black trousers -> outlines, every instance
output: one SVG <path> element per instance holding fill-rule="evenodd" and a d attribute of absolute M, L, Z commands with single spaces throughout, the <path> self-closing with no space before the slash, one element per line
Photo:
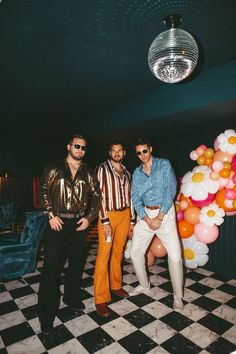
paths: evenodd
<path fill-rule="evenodd" d="M 62 266 L 62 258 L 66 249 L 66 256 L 68 259 L 68 266 L 65 279 L 64 288 L 64 294 L 63 301 L 67 304 L 75 307 L 80 304 L 81 299 L 80 295 L 81 291 L 82 268 L 83 254 L 87 230 L 80 231 L 76 231 L 77 223 L 78 219 L 63 219 L 64 224 L 61 231 L 56 231 L 52 230 L 49 223 L 46 228 L 43 242 L 44 248 L 44 264 L 42 277 L 40 283 L 38 299 L 38 313 L 41 326 L 45 328 L 52 326 L 54 320 L 60 303 L 60 288 L 59 279 Z"/>

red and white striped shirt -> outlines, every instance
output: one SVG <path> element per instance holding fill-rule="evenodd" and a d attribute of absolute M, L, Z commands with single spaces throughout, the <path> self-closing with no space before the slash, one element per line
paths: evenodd
<path fill-rule="evenodd" d="M 112 211 L 121 210 L 126 208 L 130 208 L 131 212 L 131 223 L 135 223 L 135 216 L 134 209 L 132 204 L 131 195 L 131 176 L 127 169 L 122 164 L 123 170 L 123 174 L 119 175 L 115 170 L 110 160 L 107 160 L 98 167 L 97 174 L 98 178 L 102 192 L 102 202 L 99 214 L 99 218 L 100 218 L 103 224 L 109 223 L 108 211 Z"/>

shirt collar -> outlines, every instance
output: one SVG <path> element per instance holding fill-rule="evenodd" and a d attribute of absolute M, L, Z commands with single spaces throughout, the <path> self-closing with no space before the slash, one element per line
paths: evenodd
<path fill-rule="evenodd" d="M 152 157 L 152 161 L 151 172 L 154 166 L 155 168 L 157 161 L 157 157 L 156 159 L 153 155 Z M 141 163 L 140 167 L 139 165 L 139 170 L 144 173 L 145 173 L 143 165 L 143 163 Z"/>
<path fill-rule="evenodd" d="M 113 164 L 112 164 L 110 159 L 107 159 L 107 161 L 110 166 L 115 173 L 115 168 L 114 168 Z M 120 165 L 122 166 L 124 173 L 126 171 L 126 167 L 122 164 Z"/>

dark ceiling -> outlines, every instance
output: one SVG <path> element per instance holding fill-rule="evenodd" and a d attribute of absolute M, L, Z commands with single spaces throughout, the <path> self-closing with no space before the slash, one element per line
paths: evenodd
<path fill-rule="evenodd" d="M 1 0 L 0 5 L 0 41 L 1 45 L 0 86 L 1 101 L 0 112 L 2 122 L 0 135 L 1 139 L 27 134 L 54 133 L 62 134 L 67 131 L 81 129 L 88 134 L 94 136 L 98 125 L 98 117 L 124 103 L 155 91 L 159 98 L 169 85 L 161 82 L 152 75 L 147 62 L 147 54 L 151 43 L 158 34 L 166 29 L 162 19 L 169 14 L 178 13 L 183 17 L 181 27 L 194 35 L 199 45 L 200 55 L 198 66 L 192 77 L 184 82 L 172 85 L 178 87 L 180 96 L 183 88 L 188 91 L 188 86 L 193 88 L 194 80 L 200 80 L 205 74 L 236 60 L 235 34 L 236 30 L 236 0 L 62 0 Z M 211 120 L 213 115 L 221 128 L 228 128 L 221 123 L 224 118 L 232 128 L 236 111 L 234 88 L 230 97 L 213 98 L 207 102 L 182 108 L 186 113 L 163 111 L 162 116 L 170 118 L 173 130 L 179 125 L 186 130 L 191 129 L 191 124 L 186 116 L 190 114 L 194 122 L 203 117 L 203 113 Z M 137 121 L 137 128 L 143 130 L 147 118 L 150 125 L 155 124 L 156 115 L 147 117 L 143 116 Z M 127 132 L 133 130 L 135 120 L 126 120 Z M 104 132 L 101 137 L 106 133 L 106 118 L 102 122 Z M 163 124 L 163 133 L 167 123 Z M 229 100 L 230 107 L 225 103 Z M 198 90 L 202 91 L 199 83 Z"/>

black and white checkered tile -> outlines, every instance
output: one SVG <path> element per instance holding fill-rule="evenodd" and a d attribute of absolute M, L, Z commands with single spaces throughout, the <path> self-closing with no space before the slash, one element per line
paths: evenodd
<path fill-rule="evenodd" d="M 185 307 L 182 314 L 172 311 L 172 291 L 166 259 L 159 259 L 150 269 L 151 289 L 140 295 L 121 300 L 114 295 L 109 306 L 111 310 L 111 318 L 102 318 L 98 316 L 95 310 L 93 294 L 93 275 L 97 249 L 96 238 L 92 238 L 88 244 L 88 250 L 83 277 L 83 283 L 82 296 L 86 309 L 80 313 L 76 313 L 62 302 L 54 323 L 54 328 L 50 336 L 46 337 L 41 334 L 37 314 L 37 294 L 42 267 L 42 257 L 38 262 L 37 272 L 16 280 L 0 283 L 0 328 L 1 332 L 0 343 L 0 354 L 67 354 L 104 353 L 120 354 L 129 353 L 151 353 L 162 354 L 166 353 L 191 354 L 202 353 L 226 354 L 234 352 L 236 348 L 236 280 L 224 278 L 201 268 L 186 273 L 185 294 Z M 124 259 L 123 266 L 123 276 L 124 288 L 128 291 L 138 285 L 131 262 Z M 60 286 L 63 293 L 63 275 Z"/>

